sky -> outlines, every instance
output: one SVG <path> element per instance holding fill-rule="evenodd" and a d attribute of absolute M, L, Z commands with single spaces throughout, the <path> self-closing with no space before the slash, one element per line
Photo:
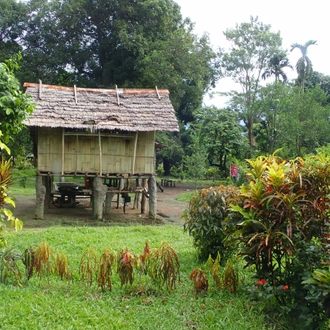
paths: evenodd
<path fill-rule="evenodd" d="M 280 32 L 283 42 L 282 44 L 283 48 L 289 51 L 288 57 L 293 68 L 301 54 L 299 48 L 290 53 L 290 44 L 295 43 L 303 44 L 309 40 L 317 40 L 317 45 L 313 45 L 308 48 L 308 55 L 313 64 L 313 69 L 326 75 L 330 75 L 330 63 L 328 49 L 330 49 L 329 16 L 328 4 L 326 0 L 303 1 L 293 0 L 279 0 L 275 1 L 263 0 L 228 0 L 224 1 L 220 0 L 174 0 L 181 8 L 182 17 L 190 17 L 191 21 L 195 23 L 195 34 L 201 35 L 205 32 L 209 33 L 211 43 L 214 49 L 220 47 L 225 49 L 229 46 L 222 32 L 228 29 L 235 28 L 236 24 L 244 22 L 249 22 L 251 16 L 258 16 L 260 22 L 271 25 L 271 32 Z M 217 85 L 216 91 L 223 92 L 229 91 L 237 88 L 235 84 L 227 79 L 221 79 Z M 206 96 L 204 100 L 205 105 L 224 106 L 227 100 L 225 97 L 217 96 L 211 99 Z M 296 75 L 295 71 L 287 71 L 289 79 L 294 79 Z"/>

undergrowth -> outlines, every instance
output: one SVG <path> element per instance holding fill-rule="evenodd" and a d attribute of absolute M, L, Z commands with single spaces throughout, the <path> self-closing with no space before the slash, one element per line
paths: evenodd
<path fill-rule="evenodd" d="M 29 247 L 35 249 L 42 247 L 45 255 L 58 260 L 58 268 L 62 269 L 63 276 L 32 276 L 29 281 L 23 281 L 23 287 L 0 284 L 0 296 L 5 297 L 0 305 L 0 315 L 2 329 L 43 329 L 47 328 L 66 329 L 93 329 L 100 328 L 125 329 L 275 329 L 275 324 L 262 315 L 263 306 L 252 305 L 244 292 L 239 289 L 233 295 L 227 290 L 218 290 L 210 278 L 208 292 L 204 295 L 196 295 L 190 276 L 192 269 L 205 266 L 199 262 L 190 237 L 179 226 L 142 226 L 118 227 L 94 228 L 89 227 L 67 228 L 55 227 L 38 231 L 30 230 L 7 234 L 7 238 L 16 249 L 22 253 Z M 159 248 L 165 240 L 172 247 L 165 246 L 174 258 L 174 265 L 177 256 L 180 264 L 180 281 L 168 291 L 167 286 L 173 282 L 161 286 L 146 278 L 146 274 L 139 272 L 135 274 L 133 283 L 128 282 L 122 286 L 119 275 L 110 263 L 104 261 L 109 259 L 113 251 L 128 251 L 137 258 L 146 257 L 146 239 L 151 249 Z M 92 285 L 82 283 L 80 270 L 83 254 L 105 256 L 101 259 L 90 258 L 96 261 L 103 260 L 102 276 Z M 48 243 L 52 251 L 62 251 L 52 256 L 44 242 Z M 66 268 L 70 270 L 70 276 L 64 276 Z M 101 273 L 100 269 L 93 268 L 96 272 Z M 282 329 L 277 324 L 276 329 Z"/>

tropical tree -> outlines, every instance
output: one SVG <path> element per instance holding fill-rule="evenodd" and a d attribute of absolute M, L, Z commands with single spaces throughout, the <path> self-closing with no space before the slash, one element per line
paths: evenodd
<path fill-rule="evenodd" d="M 230 162 L 232 158 L 243 158 L 246 156 L 245 151 L 248 147 L 248 142 L 246 136 L 243 131 L 243 128 L 239 125 L 239 121 L 236 113 L 228 109 L 219 109 L 215 107 L 205 107 L 196 114 L 196 130 L 199 131 L 200 139 L 206 151 L 209 165 L 218 167 L 225 177 L 228 173 L 228 162 Z"/>
<path fill-rule="evenodd" d="M 297 48 L 300 50 L 302 55 L 298 60 L 296 64 L 296 69 L 298 76 L 295 83 L 304 89 L 306 79 L 311 74 L 313 70 L 311 61 L 307 55 L 307 51 L 309 46 L 314 45 L 316 45 L 317 40 L 310 40 L 303 44 L 293 43 L 291 46 L 291 51 L 292 51 Z"/>
<path fill-rule="evenodd" d="M 25 29 L 24 26 L 27 19 L 26 15 L 27 13 L 27 7 L 24 3 L 14 0 L 0 0 L 0 62 L 2 62 L 18 53 L 22 48 L 19 42 L 20 38 L 23 34 Z"/>
<path fill-rule="evenodd" d="M 289 60 L 285 52 L 281 52 L 276 54 L 275 54 L 269 59 L 268 66 L 265 70 L 262 75 L 262 78 L 265 79 L 269 78 L 272 76 L 276 77 L 275 78 L 275 83 L 277 83 L 281 78 L 283 82 L 286 82 L 288 78 L 284 70 L 285 68 L 289 68 L 293 69 L 289 62 Z"/>
<path fill-rule="evenodd" d="M 193 23 L 188 19 L 183 19 L 178 5 L 172 0 L 149 0 L 141 1 L 121 0 L 53 0 L 47 1 L 31 0 L 26 3 L 28 10 L 27 20 L 22 27 L 17 41 L 22 47 L 23 60 L 20 75 L 21 80 L 37 81 L 41 79 L 44 83 L 70 85 L 76 84 L 82 86 L 112 88 L 116 85 L 128 88 L 165 88 L 170 90 L 172 102 L 177 112 L 178 117 L 184 124 L 193 120 L 193 111 L 201 105 L 204 93 L 214 84 L 217 78 L 215 55 L 212 49 L 207 34 L 199 37 L 193 34 Z"/>
<path fill-rule="evenodd" d="M 184 153 L 181 136 L 177 133 L 163 132 L 157 132 L 157 142 L 159 143 L 159 147 L 156 155 L 157 157 L 157 165 L 162 163 L 164 171 L 164 175 L 170 175 L 170 171 L 172 166 L 180 167 L 182 164 Z"/>
<path fill-rule="evenodd" d="M 286 149 L 290 157 L 303 156 L 307 154 L 314 153 L 316 149 L 325 145 L 330 142 L 329 136 L 330 122 L 329 124 L 330 112 L 330 107 L 327 103 L 327 96 L 318 85 L 313 89 L 306 89 L 304 93 L 301 93 L 301 87 L 295 87 L 289 96 L 285 110 L 281 112 L 279 119 L 280 125 L 277 126 L 278 134 L 278 144 L 282 147 Z"/>
<path fill-rule="evenodd" d="M 19 56 L 15 59 L 8 60 L 4 63 L 0 63 L 0 129 L 3 135 L 3 140 L 6 144 L 11 139 L 13 135 L 19 132 L 22 128 L 22 121 L 27 118 L 28 114 L 34 110 L 34 105 L 31 97 L 23 92 L 19 83 L 14 74 L 14 70 L 18 68 L 17 60 L 19 59 Z"/>
<path fill-rule="evenodd" d="M 312 89 L 318 86 L 324 91 L 328 98 L 327 97 L 327 102 L 329 105 L 330 101 L 330 77 L 329 75 L 325 75 L 319 72 L 315 71 L 313 71 L 310 76 L 306 78 L 305 87 L 308 88 L 312 88 Z"/>
<path fill-rule="evenodd" d="M 292 99 L 293 90 L 290 85 L 275 82 L 260 88 L 257 98 L 256 107 L 259 114 L 259 121 L 255 126 L 256 140 L 258 145 L 258 149 L 264 154 L 272 154 L 277 149 L 282 147 L 279 142 L 281 139 L 281 127 L 283 127 L 283 115 L 292 104 Z"/>
<path fill-rule="evenodd" d="M 271 26 L 258 21 L 258 17 L 251 17 L 249 22 L 236 25 L 236 29 L 227 29 L 224 33 L 225 37 L 231 44 L 229 52 L 220 51 L 221 67 L 223 75 L 231 77 L 236 83 L 240 84 L 242 92 L 231 92 L 232 97 L 231 104 L 232 109 L 238 112 L 241 120 L 243 121 L 247 129 L 249 144 L 252 149 L 255 145 L 255 139 L 253 130 L 254 124 L 257 121 L 258 115 L 255 108 L 255 103 L 258 90 L 260 86 L 260 82 L 262 74 L 268 66 L 272 54 L 279 53 L 282 42 L 279 32 L 275 33 L 271 32 Z"/>

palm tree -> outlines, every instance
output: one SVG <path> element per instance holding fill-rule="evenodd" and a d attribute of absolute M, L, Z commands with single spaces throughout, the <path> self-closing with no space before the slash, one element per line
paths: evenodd
<path fill-rule="evenodd" d="M 287 67 L 293 69 L 289 62 L 289 61 L 284 52 L 280 53 L 278 53 L 273 55 L 270 59 L 268 64 L 268 68 L 263 72 L 262 77 L 264 79 L 268 78 L 274 75 L 275 77 L 275 83 L 277 83 L 281 77 L 283 82 L 287 81 L 287 76 L 283 69 Z"/>
<path fill-rule="evenodd" d="M 298 76 L 296 82 L 299 85 L 303 88 L 304 88 L 305 81 L 307 77 L 311 74 L 312 70 L 312 63 L 308 56 L 307 55 L 307 50 L 310 45 L 316 45 L 317 40 L 310 40 L 305 43 L 306 44 L 300 45 L 302 44 L 295 43 L 291 45 L 291 51 L 292 51 L 296 48 L 300 49 L 301 53 L 302 53 L 302 57 L 299 58 L 296 65 L 296 70 L 298 74 Z"/>

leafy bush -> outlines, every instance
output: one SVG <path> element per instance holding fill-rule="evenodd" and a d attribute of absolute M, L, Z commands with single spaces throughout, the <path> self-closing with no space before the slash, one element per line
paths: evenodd
<path fill-rule="evenodd" d="M 106 287 L 110 292 L 112 288 L 111 276 L 115 260 L 115 254 L 111 251 L 107 249 L 105 249 L 101 255 L 99 265 L 98 282 L 98 286 L 103 290 L 101 291 L 105 291 Z"/>
<path fill-rule="evenodd" d="M 232 232 L 235 227 L 237 220 L 229 216 L 230 214 L 230 204 L 234 203 L 239 193 L 239 189 L 232 186 L 222 186 L 207 188 L 197 191 L 190 201 L 188 209 L 184 211 L 183 217 L 185 221 L 184 228 L 194 239 L 194 244 L 199 251 L 199 255 L 202 260 L 206 260 L 210 254 L 214 258 L 220 253 L 224 262 L 230 252 L 230 248 L 224 245 L 224 240 L 229 233 Z"/>
<path fill-rule="evenodd" d="M 306 300 L 307 293 L 302 284 L 303 279 L 307 276 L 322 262 L 326 262 L 329 258 L 322 242 L 328 229 L 327 225 L 329 200 L 329 162 L 319 157 L 312 157 L 306 161 L 299 159 L 288 161 L 273 155 L 268 157 L 259 157 L 254 160 L 249 160 L 250 170 L 247 175 L 249 183 L 241 187 L 240 197 L 242 205 L 232 205 L 232 211 L 239 213 L 244 219 L 238 226 L 238 230 L 231 235 L 240 246 L 240 253 L 244 258 L 248 266 L 255 266 L 257 279 L 265 281 L 267 289 L 267 295 L 271 294 L 278 300 L 280 309 L 285 306 L 288 313 L 305 318 L 304 323 L 310 326 L 319 321 L 320 311 L 318 305 Z M 320 243 L 313 237 L 318 237 Z M 287 288 L 283 293 L 283 288 Z"/>
<path fill-rule="evenodd" d="M 0 161 L 0 246 L 6 247 L 7 243 L 5 237 L 3 236 L 3 232 L 6 226 L 6 222 L 8 221 L 11 223 L 11 227 L 15 228 L 15 230 L 21 229 L 23 225 L 21 221 L 14 216 L 10 209 L 3 207 L 9 205 L 15 207 L 15 202 L 8 196 L 9 188 L 12 183 L 12 178 L 11 161 L 7 159 L 7 161 L 2 158 Z M 0 141 L 0 151 L 5 151 L 10 155 L 10 151 L 6 145 Z M 1 130 L 0 132 L 0 138 L 2 135 Z"/>
<path fill-rule="evenodd" d="M 180 280 L 180 266 L 177 254 L 170 244 L 166 242 L 162 242 L 159 248 L 150 250 L 150 253 L 148 257 L 147 265 L 148 273 L 152 280 L 160 285 L 165 285 L 168 290 L 170 291 L 176 287 L 176 282 Z"/>
<path fill-rule="evenodd" d="M 207 276 L 203 271 L 201 268 L 196 268 L 191 272 L 190 276 L 190 280 L 193 281 L 195 292 L 197 294 L 203 294 L 207 293 L 208 289 L 208 280 Z"/>
<path fill-rule="evenodd" d="M 119 274 L 121 281 L 121 285 L 128 284 L 128 283 L 133 284 L 134 279 L 133 272 L 134 274 L 135 256 L 127 249 L 122 249 L 118 252 L 117 257 L 117 273 Z"/>
<path fill-rule="evenodd" d="M 0 283 L 6 283 L 8 278 L 11 276 L 15 277 L 14 278 L 16 283 L 20 284 L 20 280 L 22 276 L 22 275 L 18 266 L 17 261 L 22 259 L 22 255 L 16 252 L 14 248 L 12 247 L 2 247 L 4 248 L 0 248 Z"/>
<path fill-rule="evenodd" d="M 221 170 L 220 172 L 219 168 L 213 167 L 207 169 L 205 175 L 206 179 L 212 179 L 213 181 L 217 179 L 221 178 Z"/>

